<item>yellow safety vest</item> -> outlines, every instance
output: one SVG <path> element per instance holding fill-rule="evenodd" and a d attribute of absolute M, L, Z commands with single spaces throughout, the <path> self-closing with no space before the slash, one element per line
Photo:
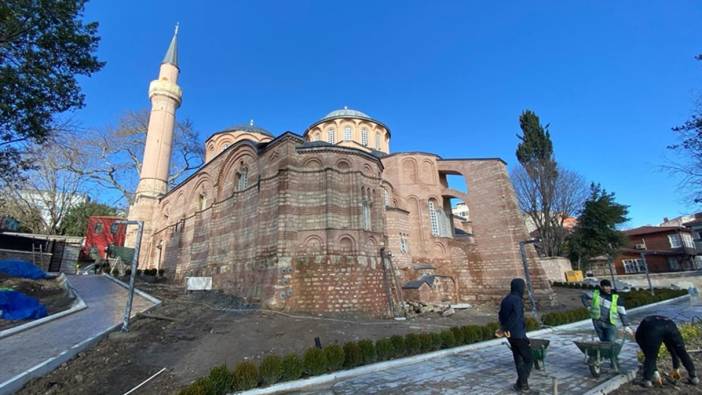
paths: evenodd
<path fill-rule="evenodd" d="M 594 320 L 599 320 L 601 316 L 600 302 L 600 293 L 599 289 L 593 290 L 593 295 L 591 311 L 591 318 Z M 612 294 L 610 305 L 609 314 L 609 323 L 612 325 L 616 325 L 616 322 L 618 314 L 617 304 L 618 298 L 618 294 Z"/>

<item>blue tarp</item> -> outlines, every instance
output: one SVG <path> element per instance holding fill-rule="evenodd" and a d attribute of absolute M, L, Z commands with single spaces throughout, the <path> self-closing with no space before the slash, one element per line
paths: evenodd
<path fill-rule="evenodd" d="M 47 277 L 47 274 L 38 267 L 29 261 L 17 260 L 0 260 L 0 273 L 3 273 L 12 277 L 16 277 L 34 279 L 42 279 Z"/>
<path fill-rule="evenodd" d="M 0 318 L 7 320 L 17 320 L 36 319 L 44 317 L 47 315 L 47 311 L 44 305 L 43 305 L 35 298 L 28 296 L 21 292 L 15 291 L 0 291 Z"/>

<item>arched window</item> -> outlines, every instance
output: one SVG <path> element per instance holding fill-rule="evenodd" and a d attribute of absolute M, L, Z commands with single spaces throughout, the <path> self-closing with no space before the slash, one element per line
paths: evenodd
<path fill-rule="evenodd" d="M 380 150 L 381 148 L 381 136 L 379 132 L 376 132 L 375 137 L 375 143 L 376 149 Z"/>
<path fill-rule="evenodd" d="M 344 140 L 352 140 L 352 129 L 350 126 L 346 126 L 344 129 Z"/>
<path fill-rule="evenodd" d="M 391 206 L 390 201 L 389 192 L 385 189 L 383 189 L 384 195 L 384 203 L 386 207 Z"/>
<path fill-rule="evenodd" d="M 361 131 L 361 142 L 363 146 L 368 146 L 368 140 L 369 138 L 367 129 L 363 128 Z"/>
<path fill-rule="evenodd" d="M 207 197 L 205 193 L 201 193 L 199 196 L 199 200 L 198 203 L 199 207 L 199 211 L 200 211 L 204 210 L 207 206 Z"/>
<path fill-rule="evenodd" d="M 248 168 L 244 167 L 238 172 L 237 179 L 237 191 L 241 191 L 247 188 L 248 184 Z"/>
<path fill-rule="evenodd" d="M 435 203 L 433 200 L 429 200 L 428 205 L 430 219 L 431 227 L 431 233 L 434 237 L 439 235 L 439 223 L 438 216 L 436 210 Z"/>
<path fill-rule="evenodd" d="M 363 229 L 369 231 L 371 230 L 371 218 L 370 207 L 370 203 L 368 200 L 364 200 L 363 203 L 363 219 L 362 217 L 363 223 Z"/>
<path fill-rule="evenodd" d="M 327 141 L 328 143 L 333 144 L 336 142 L 335 135 L 335 130 L 333 129 L 328 129 L 327 136 Z"/>

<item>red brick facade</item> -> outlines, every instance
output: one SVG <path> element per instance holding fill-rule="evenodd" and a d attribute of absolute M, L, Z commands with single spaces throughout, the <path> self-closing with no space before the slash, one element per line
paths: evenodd
<path fill-rule="evenodd" d="M 512 277 L 524 277 L 517 242 L 528 238 L 504 163 L 498 159 L 444 160 L 433 154 L 405 153 L 382 156 L 352 148 L 318 142 L 311 143 L 292 133 L 287 133 L 269 142 L 238 141 L 213 158 L 195 174 L 161 198 L 147 228 L 153 230 L 143 241 L 141 267 L 161 267 L 179 282 L 186 276 L 212 276 L 214 287 L 275 309 L 316 313 L 362 312 L 375 316 L 389 316 L 402 297 L 401 286 L 426 274 L 438 278 L 434 287 L 418 291 L 417 298 L 439 302 L 494 301 L 506 294 Z M 551 291 L 532 248 L 528 248 L 532 279 L 539 297 L 550 297 Z M 459 234 L 455 234 L 449 201 L 452 196 L 461 199 L 470 207 L 471 221 L 461 221 Z M 466 179 L 468 194 L 447 188 L 446 174 L 460 174 Z M 429 204 L 430 200 L 442 226 L 440 234 L 433 234 Z M 388 252 L 389 259 L 381 259 L 382 250 Z"/>

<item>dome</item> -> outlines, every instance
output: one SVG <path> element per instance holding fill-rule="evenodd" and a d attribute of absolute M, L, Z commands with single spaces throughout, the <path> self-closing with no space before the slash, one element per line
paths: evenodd
<path fill-rule="evenodd" d="M 335 118 L 340 117 L 359 118 L 363 118 L 372 119 L 371 117 L 364 113 L 360 111 L 355 110 L 344 107 L 343 109 L 339 109 L 331 112 L 326 115 L 323 119 Z"/>
<path fill-rule="evenodd" d="M 272 137 L 274 137 L 269 131 L 263 128 L 253 125 L 253 122 L 246 124 L 240 124 L 229 127 L 214 134 L 217 134 L 238 131 L 242 131 L 263 134 Z"/>

